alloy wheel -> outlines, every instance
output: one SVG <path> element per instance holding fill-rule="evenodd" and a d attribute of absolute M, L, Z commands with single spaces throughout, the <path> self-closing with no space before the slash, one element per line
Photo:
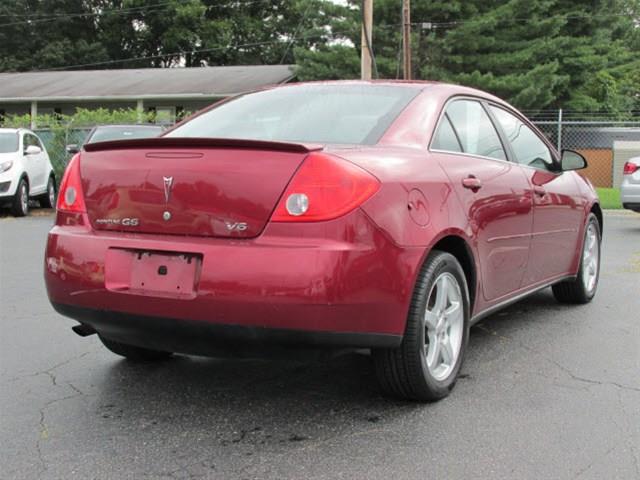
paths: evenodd
<path fill-rule="evenodd" d="M 55 207 L 55 199 L 56 195 L 54 182 L 50 178 L 48 186 L 48 194 L 49 204 L 52 208 Z"/>
<path fill-rule="evenodd" d="M 591 292 L 595 289 L 598 277 L 599 263 L 599 257 L 600 253 L 599 248 L 598 234 L 596 226 L 592 223 L 589 223 L 587 230 L 583 250 L 582 260 L 583 278 L 584 286 L 587 292 Z"/>
<path fill-rule="evenodd" d="M 460 354 L 463 336 L 464 320 L 464 310 L 461 289 L 459 283 L 451 273 L 446 272 L 439 275 L 433 285 L 428 297 L 424 318 L 425 330 L 425 340 L 424 349 L 427 366 L 432 376 L 437 380 L 441 381 L 447 378 L 453 370 Z"/>
<path fill-rule="evenodd" d="M 20 194 L 20 201 L 23 213 L 27 213 L 28 211 L 28 207 L 29 199 L 27 187 L 24 183 L 21 187 Z"/>

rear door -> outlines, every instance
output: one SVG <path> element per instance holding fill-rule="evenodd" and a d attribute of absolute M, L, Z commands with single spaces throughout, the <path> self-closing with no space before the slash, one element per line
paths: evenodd
<path fill-rule="evenodd" d="M 439 161 L 446 172 L 466 212 L 477 241 L 482 280 L 482 289 L 485 300 L 492 301 L 517 290 L 521 285 L 528 258 L 532 220 L 532 201 L 526 176 L 518 165 L 507 161 L 507 156 L 499 136 L 482 103 L 474 99 L 456 99 L 448 103 L 435 132 L 430 151 L 437 152 Z"/>
<path fill-rule="evenodd" d="M 515 114 L 493 104 L 490 109 L 507 138 L 516 161 L 528 178 L 530 195 L 533 199 L 534 207 L 531 255 L 524 281 L 526 285 L 538 283 L 570 272 L 584 219 L 584 203 L 572 174 L 560 171 L 552 151 L 539 134 Z"/>

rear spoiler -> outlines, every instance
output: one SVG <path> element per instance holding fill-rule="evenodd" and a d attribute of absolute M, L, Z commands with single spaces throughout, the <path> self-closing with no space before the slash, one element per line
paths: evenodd
<path fill-rule="evenodd" d="M 88 152 L 92 152 L 112 150 L 160 148 L 229 148 L 306 153 L 313 151 L 321 150 L 324 146 L 315 144 L 305 144 L 256 140 L 242 139 L 210 138 L 188 137 L 155 137 L 151 138 L 109 141 L 92 143 L 84 145 L 83 149 Z"/>

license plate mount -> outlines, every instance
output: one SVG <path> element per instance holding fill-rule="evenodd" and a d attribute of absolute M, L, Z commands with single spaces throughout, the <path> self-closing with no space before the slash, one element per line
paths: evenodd
<path fill-rule="evenodd" d="M 108 289 L 125 293 L 152 296 L 189 299 L 195 297 L 203 258 L 200 254 L 188 253 L 145 251 L 135 251 L 120 249 L 110 249 L 105 270 L 105 282 Z"/>

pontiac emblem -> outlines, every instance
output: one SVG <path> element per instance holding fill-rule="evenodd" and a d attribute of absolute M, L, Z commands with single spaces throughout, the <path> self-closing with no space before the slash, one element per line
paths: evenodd
<path fill-rule="evenodd" d="M 165 202 L 165 203 L 169 203 L 171 192 L 173 181 L 173 177 L 163 177 L 164 186 Z"/>

